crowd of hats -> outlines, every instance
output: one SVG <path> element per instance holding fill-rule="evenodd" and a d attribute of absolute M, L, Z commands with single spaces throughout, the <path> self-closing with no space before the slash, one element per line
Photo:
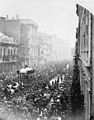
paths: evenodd
<path fill-rule="evenodd" d="M 0 116 L 6 120 L 41 120 L 46 119 L 48 120 L 56 118 L 61 119 L 66 119 L 67 116 L 68 118 L 71 112 L 70 90 L 72 79 L 72 71 L 70 66 L 69 70 L 66 66 L 66 63 L 56 63 L 54 64 L 50 64 L 46 65 L 40 69 L 37 69 L 36 68 L 35 73 L 30 81 L 31 81 L 31 84 L 28 83 L 28 80 L 27 81 L 28 84 L 26 86 L 21 83 L 19 83 L 18 76 L 17 74 L 13 74 L 13 73 L 8 74 L 2 73 L 0 76 L 0 99 L 1 97 L 0 106 Z M 54 80 L 51 82 L 52 78 Z"/>

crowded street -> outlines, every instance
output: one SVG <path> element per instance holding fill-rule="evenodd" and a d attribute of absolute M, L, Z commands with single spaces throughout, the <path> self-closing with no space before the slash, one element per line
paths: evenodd
<path fill-rule="evenodd" d="M 11 73 L 7 75 L 3 73 L 3 74 L 0 75 L 0 94 L 1 99 L 0 104 L 0 115 L 2 119 L 7 120 L 54 120 L 52 119 L 64 120 L 68 119 L 71 120 L 71 103 L 70 98 L 71 94 L 70 91 L 72 80 L 72 62 L 66 62 L 62 63 L 53 63 L 45 65 L 42 69 L 38 69 L 34 70 L 34 73 L 30 73 L 29 77 L 25 77 L 25 75 L 22 80 L 18 80 L 20 79 L 19 74 L 15 74 Z"/>
<path fill-rule="evenodd" d="M 88 1 L 76 0 L 75 1 L 71 0 L 0 0 L 0 120 L 94 120 L 94 14 L 94 1 L 92 0 Z"/>

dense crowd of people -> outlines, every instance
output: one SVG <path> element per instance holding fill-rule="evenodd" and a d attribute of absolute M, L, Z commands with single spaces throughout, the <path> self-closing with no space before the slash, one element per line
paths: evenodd
<path fill-rule="evenodd" d="M 0 94 L 1 100 L 0 105 L 1 107 L 0 112 L 3 116 L 5 114 L 7 117 L 8 115 L 7 119 L 5 117 L 5 120 L 9 120 L 13 119 L 14 120 L 38 120 L 52 120 L 56 119 L 61 120 L 65 119 L 70 116 L 71 110 L 70 91 L 71 84 L 72 80 L 72 75 L 71 68 L 67 66 L 63 63 L 64 64 L 50 64 L 46 65 L 40 69 L 36 69 L 34 73 L 32 75 L 26 76 L 23 77 L 22 80 L 18 80 L 20 79 L 19 74 L 14 74 L 12 73 L 8 74 L 2 73 L 0 76 L 0 87 L 1 91 Z M 3 113 L 4 111 L 4 114 L 2 114 Z"/>

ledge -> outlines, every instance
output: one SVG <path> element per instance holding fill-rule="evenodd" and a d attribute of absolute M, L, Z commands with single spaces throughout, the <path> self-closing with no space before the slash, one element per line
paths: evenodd
<path fill-rule="evenodd" d="M 84 59 L 81 57 L 79 57 L 82 62 L 82 65 L 83 63 L 85 67 L 90 67 L 90 63 L 86 62 L 85 59 Z"/>

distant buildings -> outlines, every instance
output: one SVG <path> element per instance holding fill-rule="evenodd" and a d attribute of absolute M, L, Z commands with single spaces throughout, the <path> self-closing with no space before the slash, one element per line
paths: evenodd
<path fill-rule="evenodd" d="M 69 43 L 68 43 L 61 38 L 55 35 L 49 35 L 44 33 L 40 33 L 39 31 L 38 35 L 38 39 L 39 51 L 39 64 L 45 64 L 46 62 L 61 61 L 63 60 L 72 58 L 71 49 L 72 49 Z"/>
<path fill-rule="evenodd" d="M 60 60 L 62 60 L 62 58 L 66 58 L 69 57 L 69 51 L 71 52 L 69 45 L 66 43 L 67 44 L 63 44 L 63 39 L 56 37 L 58 36 L 49 35 L 44 33 L 38 32 L 38 26 L 35 22 L 30 19 L 19 19 L 19 17 L 17 16 L 10 19 L 9 18 L 8 16 L 5 17 L 0 17 L 0 33 L 1 33 L 5 36 L 7 36 L 7 39 L 13 39 L 13 41 L 10 45 L 7 41 L 6 43 L 7 45 L 5 46 L 8 46 L 6 50 L 3 50 L 5 53 L 4 54 L 7 54 L 7 52 L 5 52 L 7 49 L 12 49 L 15 51 L 12 53 L 9 52 L 13 50 L 9 50 L 8 54 L 10 55 L 6 57 L 6 59 L 9 58 L 9 59 L 11 58 L 10 54 L 15 54 L 19 60 L 19 65 L 18 63 L 14 69 L 15 70 L 23 67 L 27 64 L 30 67 L 34 67 L 34 68 L 42 64 L 45 64 L 49 62 Z M 1 67 L 2 71 L 0 72 L 5 71 L 3 68 L 5 64 L 4 64 L 2 68 Z M 1 46 L 3 46 L 5 48 L 4 44 L 1 42 Z M 13 71 L 13 69 L 11 66 L 11 70 L 8 71 Z M 1 41 L 3 41 L 4 40 L 0 38 Z M 2 47 L 0 48 L 3 49 Z M 68 47 L 68 51 L 67 49 Z M 16 50 L 16 54 L 15 52 Z M 2 54 L 4 53 L 0 53 Z M 18 64 L 18 68 L 17 66 Z M 5 61 L 5 58 L 4 59 Z"/>
<path fill-rule="evenodd" d="M 62 38 L 55 35 L 52 35 L 52 49 L 53 53 L 52 51 L 53 55 L 52 53 L 52 59 L 55 61 L 60 61 L 68 59 L 71 59 L 72 58 L 71 49 L 71 45 L 66 41 Z"/>
<path fill-rule="evenodd" d="M 9 19 L 8 16 L 6 17 L 1 17 L 0 20 L 0 32 L 1 32 L 10 37 L 13 37 L 15 41 L 19 44 L 18 53 L 19 59 L 20 57 L 20 61 L 22 64 L 23 67 L 26 63 L 27 64 L 31 67 L 34 67 L 38 65 L 38 50 L 37 37 L 37 33 L 38 25 L 31 20 L 29 19 L 19 19 L 17 15 L 17 18 L 15 18 Z"/>
<path fill-rule="evenodd" d="M 39 31 L 38 36 L 38 41 L 39 51 L 38 55 L 39 53 L 39 64 L 46 64 L 44 63 L 48 62 L 52 60 L 52 55 L 51 57 L 52 53 L 52 37 L 51 36 L 44 33 L 40 33 Z"/>

